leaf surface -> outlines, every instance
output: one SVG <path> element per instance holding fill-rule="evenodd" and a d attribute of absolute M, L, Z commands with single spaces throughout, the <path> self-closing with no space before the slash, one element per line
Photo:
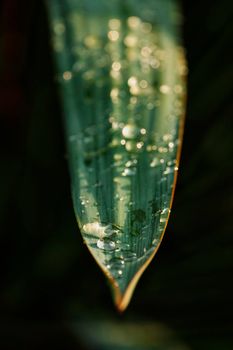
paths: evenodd
<path fill-rule="evenodd" d="M 61 87 L 62 102 L 64 110 L 64 120 L 72 187 L 72 194 L 75 212 L 84 241 L 93 256 L 110 281 L 113 289 L 114 299 L 119 310 L 124 310 L 127 306 L 139 278 L 157 251 L 164 233 L 170 212 L 178 167 L 183 126 L 185 91 L 185 77 L 187 70 L 184 54 L 180 41 L 180 13 L 173 1 L 155 0 L 137 1 L 103 0 L 99 1 L 83 0 L 48 0 L 48 6 L 52 31 L 52 43 L 58 67 L 57 79 Z"/>

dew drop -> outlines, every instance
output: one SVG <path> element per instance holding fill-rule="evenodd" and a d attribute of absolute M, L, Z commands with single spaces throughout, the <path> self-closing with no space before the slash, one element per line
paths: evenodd
<path fill-rule="evenodd" d="M 150 167 L 155 167 L 159 165 L 160 163 L 160 162 L 159 158 L 156 157 L 155 159 L 154 157 L 150 164 Z"/>
<path fill-rule="evenodd" d="M 137 36 L 130 34 L 131 35 L 127 35 L 124 40 L 124 43 L 126 46 L 131 48 L 136 46 L 138 41 L 138 40 Z"/>
<path fill-rule="evenodd" d="M 166 85 L 161 85 L 160 88 L 160 92 L 164 94 L 168 94 L 170 91 L 170 86 Z"/>
<path fill-rule="evenodd" d="M 65 71 L 63 74 L 63 79 L 66 81 L 68 81 L 72 79 L 72 73 L 69 71 Z"/>
<path fill-rule="evenodd" d="M 140 131 L 141 134 L 144 135 L 145 135 L 147 131 L 146 130 L 145 128 L 142 128 Z"/>
<path fill-rule="evenodd" d="M 141 22 L 140 18 L 135 16 L 132 16 L 128 18 L 127 22 L 129 27 L 133 29 L 137 28 L 141 23 Z"/>
<path fill-rule="evenodd" d="M 132 76 L 128 79 L 128 84 L 130 87 L 134 87 L 138 85 L 137 84 L 138 82 L 136 77 Z"/>
<path fill-rule="evenodd" d="M 110 224 L 104 227 L 104 234 L 107 238 L 107 236 L 109 237 L 116 234 L 120 233 L 120 229 L 119 229 L 114 225 Z"/>
<path fill-rule="evenodd" d="M 108 36 L 109 40 L 114 42 L 118 40 L 120 35 L 119 36 L 119 32 L 115 30 L 111 30 L 110 32 L 109 30 Z"/>
<path fill-rule="evenodd" d="M 119 242 L 119 245 L 120 249 L 125 250 L 129 250 L 130 248 L 130 244 L 123 242 Z"/>
<path fill-rule="evenodd" d="M 170 212 L 170 208 L 164 208 L 163 210 L 162 208 L 161 215 L 165 215 L 169 213 Z"/>
<path fill-rule="evenodd" d="M 160 241 L 156 238 L 155 237 L 152 241 L 152 245 L 158 246 L 157 245 L 159 242 Z"/>
<path fill-rule="evenodd" d="M 160 223 L 164 223 L 168 220 L 165 218 L 161 217 L 160 219 Z"/>
<path fill-rule="evenodd" d="M 119 19 L 113 18 L 114 19 L 110 19 L 109 22 L 109 26 L 112 30 L 116 30 L 120 29 L 121 25 L 121 21 Z"/>
<path fill-rule="evenodd" d="M 125 145 L 125 147 L 127 151 L 132 152 L 136 150 L 137 150 L 136 143 L 133 141 L 127 141 Z"/>
<path fill-rule="evenodd" d="M 142 32 L 147 34 L 151 32 L 152 30 L 152 25 L 150 23 L 144 22 L 144 24 L 143 22 L 141 26 Z"/>
<path fill-rule="evenodd" d="M 172 167 L 167 167 L 163 173 L 165 175 L 172 174 L 174 172 L 174 168 Z"/>
<path fill-rule="evenodd" d="M 114 278 L 118 279 L 122 277 L 123 273 L 124 272 L 120 269 L 118 269 L 112 268 L 110 271 L 113 278 Z"/>
<path fill-rule="evenodd" d="M 123 269 L 125 267 L 125 263 L 123 259 L 119 257 L 119 258 L 117 257 L 115 257 L 110 260 L 108 262 L 107 268 L 110 269 Z"/>
<path fill-rule="evenodd" d="M 119 233 L 120 231 L 115 225 L 111 224 L 105 225 L 107 224 L 102 224 L 98 222 L 94 222 L 92 223 L 88 223 L 83 226 L 83 229 L 86 234 L 89 234 L 94 235 L 101 238 L 100 239 L 100 240 L 104 239 L 106 237 L 111 237 L 115 234 Z M 115 244 L 114 241 L 113 243 Z"/>
<path fill-rule="evenodd" d="M 136 253 L 135 253 L 130 250 L 123 250 L 121 253 L 122 257 L 126 262 L 130 262 L 136 260 L 137 258 L 137 257 Z"/>
<path fill-rule="evenodd" d="M 107 238 L 102 238 L 104 239 L 99 239 L 97 242 L 97 247 L 102 250 L 108 251 L 112 251 L 115 250 L 116 246 L 115 242 L 114 242 L 111 240 Z"/>
<path fill-rule="evenodd" d="M 123 172 L 122 173 L 123 176 L 134 176 L 136 173 L 136 168 L 125 168 Z"/>
<path fill-rule="evenodd" d="M 138 148 L 136 149 L 140 149 L 144 146 L 144 142 L 138 142 L 136 146 Z"/>
<path fill-rule="evenodd" d="M 87 36 L 84 40 L 84 43 L 87 47 L 91 49 L 92 48 L 98 47 L 98 38 L 92 35 Z"/>

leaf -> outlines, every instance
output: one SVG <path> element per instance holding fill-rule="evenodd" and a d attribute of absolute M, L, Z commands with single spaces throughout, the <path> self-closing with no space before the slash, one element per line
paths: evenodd
<path fill-rule="evenodd" d="M 180 14 L 173 1 L 149 0 L 143 2 L 139 1 L 102 0 L 97 2 L 86 0 L 81 1 L 69 0 L 59 1 L 51 0 L 47 2 L 51 20 L 52 42 L 58 69 L 57 79 L 60 83 L 69 162 L 72 185 L 72 193 L 75 212 L 83 238 L 89 250 L 111 283 L 116 305 L 121 312 L 127 307 L 134 289 L 141 275 L 154 256 L 161 242 L 169 216 L 177 174 L 183 125 L 185 90 L 184 78 L 187 71 L 183 50 L 180 44 L 180 34 L 179 30 Z"/>

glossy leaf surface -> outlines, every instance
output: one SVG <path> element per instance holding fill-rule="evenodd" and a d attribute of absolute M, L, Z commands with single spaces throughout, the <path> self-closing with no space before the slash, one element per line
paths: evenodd
<path fill-rule="evenodd" d="M 88 248 L 111 282 L 113 288 L 115 302 L 121 311 L 126 307 L 139 278 L 159 247 L 169 216 L 178 166 L 183 123 L 185 90 L 184 79 L 187 70 L 179 34 L 180 15 L 173 1 L 125 1 L 115 0 L 111 1 L 71 0 L 58 1 L 50 0 L 48 4 L 52 28 L 52 43 L 56 57 L 58 70 L 57 79 L 61 86 L 64 120 L 72 185 L 72 192 L 74 207 L 81 232 Z"/>

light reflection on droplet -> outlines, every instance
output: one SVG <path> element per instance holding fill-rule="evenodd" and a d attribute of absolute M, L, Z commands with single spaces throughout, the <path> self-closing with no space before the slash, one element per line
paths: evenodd
<path fill-rule="evenodd" d="M 116 99 L 119 95 L 119 89 L 117 88 L 113 88 L 110 93 L 110 95 L 112 99 Z"/>
<path fill-rule="evenodd" d="M 58 35 L 60 35 L 64 33 L 65 31 L 65 27 L 64 23 L 60 22 L 59 22 L 55 23 L 55 24 L 53 28 L 54 32 Z"/>
<path fill-rule="evenodd" d="M 160 88 L 160 92 L 164 94 L 168 94 L 170 91 L 170 87 L 167 85 L 161 85 Z"/>
<path fill-rule="evenodd" d="M 133 261 L 137 259 L 137 257 L 136 253 L 133 252 L 129 250 L 123 250 L 122 252 L 121 250 L 121 255 L 123 259 L 127 262 Z"/>
<path fill-rule="evenodd" d="M 147 57 L 151 55 L 150 54 L 152 53 L 152 51 L 150 47 L 143 47 L 141 50 L 141 54 L 143 57 Z"/>
<path fill-rule="evenodd" d="M 147 88 L 148 86 L 148 82 L 146 80 L 142 80 L 141 82 L 140 80 L 139 86 L 143 89 Z"/>
<path fill-rule="evenodd" d="M 111 70 L 110 74 L 112 78 L 119 81 L 121 77 L 121 75 L 119 71 L 117 71 Z"/>
<path fill-rule="evenodd" d="M 134 176 L 136 173 L 136 168 L 125 168 L 123 172 L 122 173 L 123 176 Z"/>
<path fill-rule="evenodd" d="M 138 142 L 136 146 L 138 148 L 136 149 L 141 149 L 143 147 L 144 143 L 142 142 Z"/>
<path fill-rule="evenodd" d="M 135 105 L 137 102 L 137 97 L 134 96 L 130 98 L 130 103 L 131 105 Z"/>
<path fill-rule="evenodd" d="M 109 22 L 109 28 L 113 30 L 119 30 L 121 26 L 121 21 L 118 19 L 112 18 L 114 19 L 110 19 Z"/>
<path fill-rule="evenodd" d="M 124 43 L 127 47 L 132 48 L 136 46 L 138 42 L 138 40 L 137 36 L 129 34 L 129 35 L 126 36 L 124 40 Z"/>
<path fill-rule="evenodd" d="M 133 159 L 135 160 L 130 160 L 126 162 L 125 166 L 127 167 L 131 167 L 136 165 L 137 163 L 137 159 Z"/>
<path fill-rule="evenodd" d="M 126 150 L 130 152 L 137 150 L 136 149 L 136 143 L 133 141 L 127 141 L 125 145 Z"/>
<path fill-rule="evenodd" d="M 165 147 L 159 147 L 158 150 L 159 153 L 167 153 L 168 151 L 169 150 Z"/>
<path fill-rule="evenodd" d="M 122 277 L 123 273 L 123 271 L 119 269 L 112 268 L 110 271 L 112 276 L 117 279 Z"/>
<path fill-rule="evenodd" d="M 169 214 L 171 210 L 170 209 L 168 206 L 167 208 L 163 208 L 161 212 L 161 215 L 165 215 Z"/>
<path fill-rule="evenodd" d="M 157 247 L 157 245 L 159 242 L 160 241 L 156 238 L 155 237 L 152 241 L 152 245 L 156 245 Z"/>
<path fill-rule="evenodd" d="M 152 30 L 152 25 L 149 23 L 145 22 L 141 24 L 141 28 L 143 33 L 147 34 L 151 32 Z"/>
<path fill-rule="evenodd" d="M 94 36 L 94 35 L 90 35 L 86 37 L 85 36 L 84 43 L 88 48 L 94 48 L 98 46 L 98 41 L 97 37 Z"/>
<path fill-rule="evenodd" d="M 118 40 L 119 38 L 119 32 L 115 30 L 112 30 L 108 32 L 108 38 L 112 41 L 114 42 Z"/>
<path fill-rule="evenodd" d="M 160 162 L 159 158 L 156 158 L 156 157 L 151 161 L 150 165 L 151 167 L 155 167 L 159 165 L 160 163 Z"/>
<path fill-rule="evenodd" d="M 132 87 L 136 86 L 138 82 L 136 77 L 132 76 L 128 79 L 128 84 L 131 88 Z"/>
<path fill-rule="evenodd" d="M 156 58 L 152 58 L 150 61 L 150 66 L 154 69 L 155 69 L 159 68 L 160 64 L 160 63 Z"/>
<path fill-rule="evenodd" d="M 141 134 L 144 135 L 146 134 L 146 129 L 144 128 L 143 127 L 140 131 Z"/>
<path fill-rule="evenodd" d="M 66 81 L 68 81 L 72 79 L 72 73 L 69 71 L 65 71 L 63 74 L 63 79 Z"/>
<path fill-rule="evenodd" d="M 133 86 L 130 88 L 130 92 L 132 95 L 136 95 L 136 96 L 140 94 L 140 90 L 139 86 Z"/>
<path fill-rule="evenodd" d="M 126 127 L 125 125 L 122 131 L 122 134 L 125 138 L 129 139 L 133 139 L 138 136 L 139 132 L 139 130 L 136 126 L 131 124 L 127 124 Z"/>
<path fill-rule="evenodd" d="M 105 238 L 101 239 L 99 239 L 96 244 L 99 249 L 107 251 L 111 251 L 115 250 L 116 247 L 115 242 L 109 239 Z"/>
<path fill-rule="evenodd" d="M 161 217 L 159 221 L 161 222 L 159 223 L 165 223 L 167 220 L 167 218 L 165 218 Z"/>
<path fill-rule="evenodd" d="M 183 89 L 181 85 L 175 85 L 174 88 L 174 92 L 178 94 L 181 94 L 183 91 Z"/>
<path fill-rule="evenodd" d="M 166 134 L 164 135 L 163 136 L 163 140 L 166 141 L 172 140 L 172 135 L 170 134 Z"/>
<path fill-rule="evenodd" d="M 135 16 L 132 16 L 128 18 L 127 22 L 129 27 L 133 29 L 137 28 L 141 23 L 141 22 L 140 18 Z"/>
<path fill-rule="evenodd" d="M 121 67 L 121 63 L 119 62 L 113 62 L 112 67 L 113 70 L 116 71 L 120 71 Z"/>

